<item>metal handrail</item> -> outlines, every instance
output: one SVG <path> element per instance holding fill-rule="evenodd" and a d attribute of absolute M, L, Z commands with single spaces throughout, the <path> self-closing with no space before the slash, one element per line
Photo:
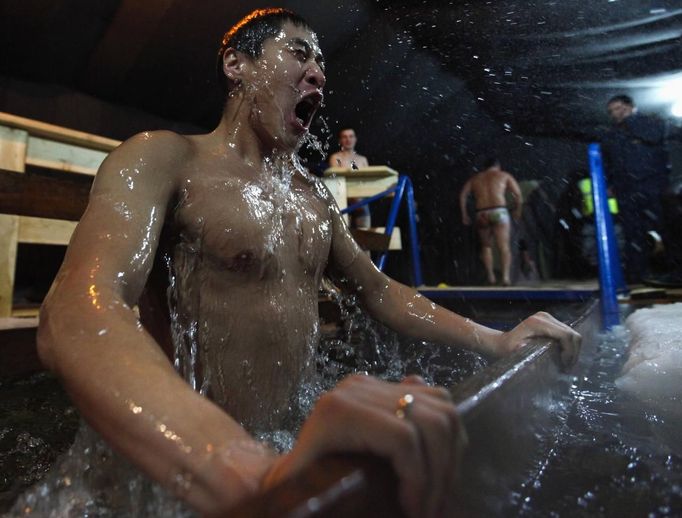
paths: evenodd
<path fill-rule="evenodd" d="M 569 392 L 574 377 L 561 371 L 559 345 L 549 339 L 535 339 L 525 347 L 494 363 L 461 383 L 449 388 L 470 441 L 460 464 L 467 477 L 460 477 L 455 491 L 459 516 L 497 516 L 503 514 L 499 504 L 508 500 L 512 487 L 518 487 L 528 474 L 528 457 L 535 454 L 538 448 L 538 436 L 550 422 L 558 400 Z M 397 478 L 385 460 L 370 455 L 339 454 L 316 460 L 286 481 L 239 504 L 228 516 L 236 518 L 272 518 L 276 517 L 301 518 L 330 518 L 391 516 L 398 518 L 404 516 L 398 504 Z M 589 354 L 578 362 L 576 376 L 590 363 L 600 319 L 594 303 L 584 306 L 580 313 L 571 318 L 570 325 L 582 334 Z"/>
<path fill-rule="evenodd" d="M 608 204 L 608 197 L 603 167 L 600 145 L 596 143 L 591 143 L 588 148 L 588 152 L 592 189 L 598 256 L 601 303 L 604 327 L 608 329 L 621 323 L 617 298 L 617 291 L 625 289 L 613 223 Z"/>

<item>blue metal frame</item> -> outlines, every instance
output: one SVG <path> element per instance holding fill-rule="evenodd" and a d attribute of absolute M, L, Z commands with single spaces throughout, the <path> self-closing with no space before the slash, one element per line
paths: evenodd
<path fill-rule="evenodd" d="M 416 286 L 423 285 L 416 221 L 416 212 L 414 200 L 414 192 L 413 185 L 409 177 L 405 175 L 400 175 L 396 185 L 382 192 L 362 200 L 342 210 L 341 213 L 346 214 L 368 204 L 395 193 L 391 206 L 385 230 L 385 235 L 391 236 L 395 226 L 400 205 L 404 195 L 407 194 L 406 202 L 408 213 L 411 259 L 413 270 L 413 275 Z M 387 252 L 383 252 L 379 257 L 377 261 L 377 267 L 380 271 L 384 268 L 387 258 Z"/>
<path fill-rule="evenodd" d="M 472 300 L 493 300 L 526 301 L 534 300 L 551 301 L 577 301 L 581 302 L 589 300 L 593 298 L 595 294 L 595 290 L 591 289 L 551 289 L 547 288 L 532 290 L 534 289 L 513 289 L 505 288 L 495 289 L 457 288 L 450 287 L 446 288 L 425 288 L 419 289 L 420 293 L 432 300 L 445 299 L 454 299 L 463 301 Z"/>
<path fill-rule="evenodd" d="M 599 275 L 603 321 L 604 326 L 607 330 L 620 323 L 620 318 L 617 297 L 617 291 L 626 289 L 623 278 L 613 224 L 608 204 L 608 197 L 603 167 L 601 152 L 599 144 L 593 143 L 588 146 L 588 151 L 594 208 L 595 222 L 599 264 Z"/>

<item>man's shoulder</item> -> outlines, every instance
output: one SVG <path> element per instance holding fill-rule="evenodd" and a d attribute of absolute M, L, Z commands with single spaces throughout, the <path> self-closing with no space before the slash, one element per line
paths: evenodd
<path fill-rule="evenodd" d="M 336 160 L 339 157 L 343 157 L 342 152 L 340 151 L 336 151 L 338 152 L 335 152 L 330 155 L 328 160 L 330 164 L 333 164 L 335 159 Z"/>
<path fill-rule="evenodd" d="M 143 132 L 136 134 L 125 141 L 108 156 L 98 174 L 107 175 L 110 169 L 113 173 L 126 169 L 134 170 L 146 177 L 158 173 L 166 175 L 170 171 L 178 171 L 189 162 L 194 152 L 195 147 L 190 137 L 184 136 L 171 131 L 161 130 Z"/>
<path fill-rule="evenodd" d="M 155 131 L 147 131 L 136 134 L 125 141 L 117 148 L 116 152 L 129 154 L 131 153 L 144 155 L 146 157 L 170 160 L 177 158 L 185 157 L 192 149 L 192 142 L 190 137 L 166 130 L 157 130 Z"/>
<path fill-rule="evenodd" d="M 315 175 L 307 169 L 303 169 L 301 172 L 301 176 L 303 180 L 307 185 L 313 195 L 324 200 L 325 203 L 329 204 L 334 202 L 334 198 L 322 178 Z"/>

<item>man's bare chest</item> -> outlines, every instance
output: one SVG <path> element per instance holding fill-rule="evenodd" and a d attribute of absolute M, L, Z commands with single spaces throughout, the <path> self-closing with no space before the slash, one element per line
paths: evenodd
<path fill-rule="evenodd" d="M 215 178 L 205 177 L 187 182 L 180 193 L 179 201 L 174 214 L 175 223 L 180 232 L 182 240 L 193 248 L 205 260 L 210 261 L 221 268 L 238 273 L 253 273 L 261 277 L 286 270 L 308 273 L 319 271 L 326 263 L 331 243 L 331 224 L 327 203 L 315 193 L 313 186 L 287 182 L 262 183 L 236 178 Z"/>

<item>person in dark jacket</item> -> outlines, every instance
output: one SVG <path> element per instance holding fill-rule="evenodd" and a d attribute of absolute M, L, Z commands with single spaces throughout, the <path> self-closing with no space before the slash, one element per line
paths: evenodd
<path fill-rule="evenodd" d="M 646 273 L 648 256 L 647 233 L 653 231 L 665 235 L 665 224 L 663 220 L 662 198 L 669 186 L 670 164 L 667 143 L 672 134 L 670 125 L 658 118 L 638 113 L 632 98 L 626 95 L 616 95 L 607 102 L 607 110 L 613 124 L 601 137 L 607 180 L 617 199 L 620 207 L 620 220 L 623 226 L 626 243 L 624 254 L 625 277 L 628 283 L 641 282 Z"/>

